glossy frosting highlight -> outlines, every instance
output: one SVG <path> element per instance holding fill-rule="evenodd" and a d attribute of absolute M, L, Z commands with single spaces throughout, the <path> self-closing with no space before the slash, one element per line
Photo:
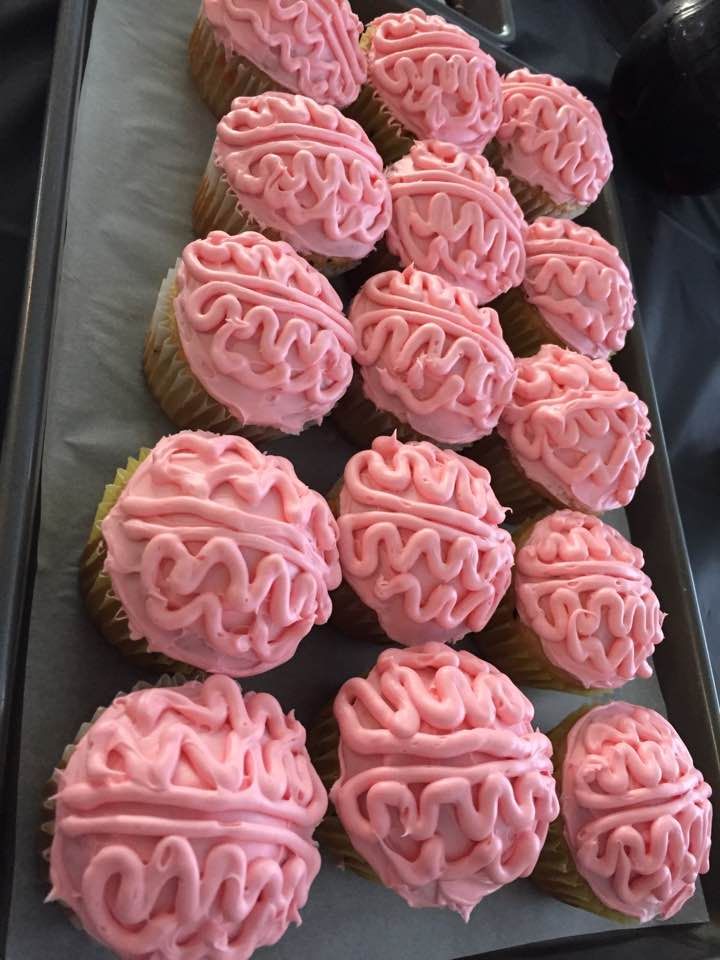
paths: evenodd
<path fill-rule="evenodd" d="M 399 421 L 409 424 L 416 432 L 442 443 L 465 445 L 492 432 L 511 394 L 515 379 L 515 361 L 504 340 L 495 310 L 478 306 L 477 297 L 469 290 L 450 285 L 447 281 L 409 266 L 403 272 L 391 271 L 374 276 L 363 285 L 351 305 L 349 315 L 357 340 L 356 360 L 361 370 L 364 393 L 378 408 L 392 413 Z"/>
<path fill-rule="evenodd" d="M 331 790 L 331 800 L 354 846 L 384 882 L 414 907 L 446 907 L 461 914 L 466 921 L 478 902 L 500 887 L 533 871 L 550 823 L 558 815 L 549 739 L 532 727 L 533 706 L 505 675 L 472 654 L 432 643 L 422 647 L 384 650 L 367 679 L 355 678 L 345 683 L 335 700 L 334 711 L 340 731 L 340 777 Z"/>
<path fill-rule="evenodd" d="M 243 677 L 263 672 L 288 660 L 314 624 L 327 622 L 331 609 L 329 592 L 340 584 L 336 524 L 324 499 L 300 481 L 288 459 L 262 454 L 245 438 L 186 431 L 162 439 L 135 471 L 101 527 L 107 550 L 105 569 L 129 621 L 131 637 L 145 638 L 149 649 L 208 671 Z"/>
<path fill-rule="evenodd" d="M 591 512 L 601 512 L 628 505 L 644 474 L 654 447 L 648 438 L 650 427 L 646 405 L 626 387 L 607 361 L 590 359 L 575 352 L 546 344 L 533 356 L 516 360 L 518 375 L 512 399 L 501 416 L 498 431 L 508 444 L 511 454 L 531 481 L 538 484 L 555 499 L 570 507 Z"/>
<path fill-rule="evenodd" d="M 376 611 L 381 626 L 389 638 L 409 647 L 430 640 L 454 643 L 467 633 L 482 630 L 509 586 L 514 549 L 510 534 L 498 526 L 506 516 L 490 486 L 489 474 L 483 467 L 459 455 L 426 442 L 402 444 L 394 435 L 375 439 L 371 449 L 355 454 L 346 465 L 339 502 L 339 550 L 344 578 L 367 606 Z"/>
<path fill-rule="evenodd" d="M 308 96 L 319 102 L 345 107 L 356 99 L 366 76 L 365 56 L 358 45 L 363 26 L 346 0 L 249 0 L 203 0 L 203 13 L 214 29 L 215 36 L 229 55 L 241 55 L 256 65 L 287 90 Z"/>
<path fill-rule="evenodd" d="M 381 158 L 358 123 L 343 116 L 335 107 L 319 104 L 305 96 L 270 91 L 256 97 L 236 97 L 229 113 L 219 121 L 213 156 L 243 210 L 247 211 L 261 227 L 274 229 L 300 253 L 310 252 L 332 257 L 361 259 L 369 253 L 385 232 L 391 217 L 391 200 Z"/>
<path fill-rule="evenodd" d="M 387 13 L 373 20 L 367 29 L 372 38 L 368 52 L 368 79 L 381 100 L 404 127 L 420 139 L 440 139 L 481 152 L 495 134 L 501 119 L 501 82 L 493 59 L 481 49 L 477 39 L 439 16 L 431 16 L 416 8 L 405 12 Z"/>
<path fill-rule="evenodd" d="M 319 423 L 345 392 L 352 377 L 352 356 L 356 345 L 352 327 L 342 311 L 342 302 L 328 280 L 298 255 L 290 245 L 249 231 L 233 237 L 217 230 L 185 247 L 176 274 L 178 294 L 173 304 L 183 351 L 191 370 L 209 394 L 224 405 L 239 422 L 272 427 L 289 434 L 299 433 L 306 424 Z"/>
<path fill-rule="evenodd" d="M 466 152 L 451 144 L 439 141 L 419 141 L 412 146 L 410 153 L 388 168 L 387 177 L 392 197 L 392 219 L 386 238 L 387 246 L 400 260 L 403 266 L 413 265 L 418 269 L 439 275 L 451 283 L 468 288 L 476 294 L 480 303 L 486 303 L 522 281 L 525 267 L 524 243 L 526 222 L 505 178 L 497 176 L 483 155 Z"/>
<path fill-rule="evenodd" d="M 697 876 L 708 871 L 712 812 L 709 799 L 711 791 L 674 728 L 654 710 L 618 701 L 589 711 L 574 725 L 567 739 L 567 750 L 562 769 L 561 807 L 567 840 L 577 868 L 604 905 L 643 921 L 672 917 L 694 893 Z"/>
<path fill-rule="evenodd" d="M 534 74 L 524 68 L 508 73 L 502 80 L 502 120 L 496 135 L 503 164 L 512 174 L 533 185 L 542 188 L 555 202 L 588 205 L 596 199 L 613 169 L 613 160 L 601 117 L 594 105 L 575 88 L 548 74 Z"/>
<path fill-rule="evenodd" d="M 663 637 L 662 628 L 663 614 L 649 578 L 643 571 L 644 555 L 617 531 L 594 516 L 562 509 L 537 522 L 516 553 L 514 578 L 515 602 L 518 615 L 539 639 L 545 656 L 555 665 L 589 688 L 616 688 L 636 677 L 647 678 L 653 674 L 648 659 Z"/>
<path fill-rule="evenodd" d="M 541 217 L 529 226 L 525 239 L 526 269 L 522 285 L 525 298 L 536 307 L 545 323 L 570 347 L 590 357 L 606 359 L 624 346 L 627 331 L 632 327 L 635 302 L 629 271 L 615 247 L 592 228 L 581 226 L 570 220 Z"/>
<path fill-rule="evenodd" d="M 200 683 L 146 689 L 116 698 L 83 735 L 64 770 L 58 770 L 54 834 L 50 858 L 51 900 L 61 900 L 76 914 L 88 932 L 125 960 L 247 960 L 257 947 L 277 942 L 291 922 L 297 923 L 321 861 L 311 835 L 325 813 L 328 798 L 305 750 L 305 731 L 291 713 L 286 716 L 276 699 L 267 693 L 243 693 L 228 677 L 216 676 Z"/>

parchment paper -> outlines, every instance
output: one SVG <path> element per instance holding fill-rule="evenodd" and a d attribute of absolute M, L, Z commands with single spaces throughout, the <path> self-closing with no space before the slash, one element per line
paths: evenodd
<path fill-rule="evenodd" d="M 42 491 L 42 520 L 26 682 L 18 808 L 17 853 L 7 960 L 88 959 L 110 955 L 71 925 L 60 907 L 41 904 L 48 890 L 44 865 L 37 854 L 41 791 L 63 749 L 98 706 L 147 676 L 131 667 L 99 637 L 83 612 L 77 588 L 77 563 L 104 485 L 128 456 L 173 430 L 146 389 L 141 368 L 143 338 L 161 280 L 191 237 L 190 207 L 214 137 L 214 121 L 193 89 L 187 70 L 186 43 L 197 9 L 197 0 L 99 0 L 81 102 L 71 181 L 67 237 L 54 348 Z M 396 894 L 327 864 L 313 886 L 300 928 L 291 928 L 277 946 L 261 952 L 264 957 L 323 960 L 381 958 L 396 960 L 448 960 L 520 943 L 607 930 L 609 922 L 541 895 L 529 881 L 519 881 L 481 902 L 468 924 L 445 910 L 411 910 Z M 379 653 L 379 646 L 348 641 L 328 627 L 316 628 L 289 663 L 244 685 L 273 693 L 308 724 L 347 677 L 366 673 Z M 353 451 L 329 425 L 271 445 L 273 451 L 290 457 L 302 479 L 321 492 L 329 489 Z M 530 691 L 539 725 L 547 729 L 583 702 L 569 695 Z M 655 679 L 626 685 L 622 698 L 664 710 Z M 700 892 L 675 919 L 678 923 L 708 918 Z"/>

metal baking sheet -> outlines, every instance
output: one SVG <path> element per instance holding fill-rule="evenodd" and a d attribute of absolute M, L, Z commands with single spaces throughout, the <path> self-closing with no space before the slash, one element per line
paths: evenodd
<path fill-rule="evenodd" d="M 100 640 L 82 611 L 77 589 L 77 563 L 101 489 L 128 455 L 172 430 L 146 390 L 141 371 L 142 340 L 161 278 L 190 238 L 189 207 L 212 142 L 213 123 L 187 77 L 185 44 L 196 10 L 196 0 L 156 2 L 99 0 L 82 99 L 71 179 L 67 240 L 62 273 L 43 466 L 42 519 L 28 656 L 20 766 L 16 861 L 7 955 L 9 960 L 74 955 L 83 960 L 108 954 L 70 926 L 60 908 L 41 906 L 47 889 L 36 847 L 39 791 L 65 744 L 94 709 L 143 677 Z M 578 936 L 609 929 L 605 921 L 541 896 L 528 881 L 520 881 L 487 899 L 476 909 L 468 925 L 444 911 L 411 911 L 395 894 L 326 866 L 313 887 L 301 928 L 294 928 L 265 956 L 329 958 L 343 955 L 442 960 L 545 939 Z M 244 686 L 271 691 L 309 723 L 346 677 L 367 671 L 379 651 L 374 644 L 351 643 L 329 628 L 316 628 L 290 663 Z M 272 445 L 273 451 L 289 456 L 305 481 L 319 490 L 328 488 L 353 450 L 328 426 Z M 531 692 L 540 725 L 550 726 L 581 702 L 573 696 Z M 623 697 L 663 709 L 660 689 L 654 681 L 634 683 L 623 689 Z M 677 916 L 676 922 L 699 922 L 708 916 L 700 893 Z M 642 360 L 629 345 L 627 363 L 636 371 Z M 601 217 L 612 227 L 613 209 L 603 207 Z M 680 551 L 677 544 L 664 544 L 665 551 Z M 665 646 L 673 640 L 671 619 Z M 708 704 L 688 705 L 691 712 Z"/>

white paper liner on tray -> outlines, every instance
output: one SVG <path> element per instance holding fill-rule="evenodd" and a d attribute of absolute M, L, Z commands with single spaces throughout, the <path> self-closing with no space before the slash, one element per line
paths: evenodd
<path fill-rule="evenodd" d="M 84 612 L 77 585 L 78 560 L 103 486 L 120 461 L 173 430 L 146 388 L 142 372 L 143 341 L 160 282 L 192 234 L 189 212 L 213 141 L 215 121 L 194 90 L 187 66 L 187 40 L 197 13 L 197 0 L 99 0 L 79 113 L 69 198 L 69 215 L 56 328 L 43 465 L 42 515 L 25 687 L 15 873 L 7 955 L 12 960 L 47 960 L 47 956 L 96 960 L 109 955 L 72 927 L 59 909 L 41 905 L 46 889 L 36 854 L 41 790 L 64 746 L 97 705 L 146 677 L 100 639 Z M 529 881 L 519 881 L 481 902 L 467 925 L 446 910 L 410 910 L 398 896 L 353 874 L 324 866 L 311 890 L 302 923 L 263 956 L 291 960 L 366 960 L 367 956 L 403 960 L 446 960 L 538 940 L 610 930 L 609 922 L 542 896 Z M 306 725 L 311 723 L 347 677 L 366 674 L 380 651 L 373 641 L 350 641 L 327 627 L 313 629 L 289 664 L 242 684 L 246 689 L 269 690 Z M 329 424 L 263 447 L 290 457 L 304 481 L 319 491 L 330 489 L 354 449 Z M 585 701 L 572 695 L 530 691 L 539 725 L 548 729 Z M 654 681 L 635 681 L 620 692 L 625 699 L 663 709 L 658 684 Z M 700 893 L 670 922 L 693 922 L 708 918 Z"/>

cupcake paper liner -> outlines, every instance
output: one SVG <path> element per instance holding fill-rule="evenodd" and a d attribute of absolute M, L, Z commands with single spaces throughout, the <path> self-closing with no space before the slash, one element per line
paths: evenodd
<path fill-rule="evenodd" d="M 113 592 L 111 577 L 103 570 L 107 551 L 101 528 L 102 522 L 117 501 L 124 487 L 139 465 L 151 451 L 147 448 L 142 448 L 137 458 L 129 458 L 125 468 L 119 468 L 112 483 L 105 487 L 104 493 L 96 512 L 89 538 L 80 560 L 80 587 L 89 616 L 104 638 L 131 660 L 144 667 L 186 675 L 201 675 L 196 667 L 182 663 L 157 652 L 151 651 L 144 639 L 133 639 L 130 634 L 129 622 L 120 602 Z"/>
<path fill-rule="evenodd" d="M 192 77 L 203 100 L 218 120 L 229 111 L 233 98 L 240 96 L 254 96 L 269 90 L 286 90 L 267 74 L 244 57 L 236 54 L 227 54 L 223 45 L 218 43 L 212 26 L 202 12 L 196 22 L 190 37 L 188 52 Z"/>
<path fill-rule="evenodd" d="M 243 426 L 225 406 L 212 398 L 193 374 L 185 356 L 179 336 L 174 307 L 174 300 L 177 294 L 176 281 L 176 269 L 172 269 L 162 283 L 145 342 L 143 361 L 144 370 L 149 389 L 169 419 L 181 429 L 208 430 L 216 433 L 241 435 L 256 444 L 268 442 L 284 435 L 281 431 L 268 426 L 247 424 Z"/>
<path fill-rule="evenodd" d="M 588 205 L 572 203 L 559 203 L 555 201 L 539 186 L 535 186 L 516 176 L 503 165 L 497 141 L 493 140 L 486 149 L 485 155 L 495 170 L 497 174 L 507 179 L 512 193 L 522 210 L 526 221 L 529 223 L 542 216 L 549 216 L 559 218 L 575 219 L 587 210 Z"/>
<path fill-rule="evenodd" d="M 515 287 L 498 297 L 491 305 L 498 314 L 505 339 L 515 357 L 525 357 L 534 355 L 543 344 L 550 343 L 567 348 L 568 344 L 552 330 L 544 320 L 538 309 L 526 299 L 520 287 Z"/>
<path fill-rule="evenodd" d="M 571 852 L 564 835 L 564 820 L 562 813 L 550 824 L 546 841 L 531 877 L 535 884 L 543 891 L 570 905 L 584 909 L 617 923 L 625 924 L 635 922 L 634 918 L 609 908 L 603 904 L 577 870 Z M 553 764 L 558 796 L 562 795 L 562 783 L 561 778 L 567 737 L 572 727 L 591 707 L 583 707 L 569 716 L 547 734 L 553 744 Z"/>
<path fill-rule="evenodd" d="M 425 440 L 444 446 L 429 438 L 417 433 L 406 423 L 402 423 L 391 413 L 378 409 L 365 395 L 362 384 L 362 377 L 360 371 L 356 369 L 348 389 L 332 411 L 332 417 L 338 428 L 346 437 L 362 449 L 370 447 L 376 437 L 397 432 L 398 439 L 403 442 Z"/>
<path fill-rule="evenodd" d="M 371 85 L 364 84 L 356 101 L 343 111 L 346 115 L 360 124 L 363 128 L 387 166 L 397 161 L 408 153 L 416 139 L 394 116 Z"/>
<path fill-rule="evenodd" d="M 222 230 L 229 234 L 234 235 L 247 231 L 259 232 L 271 240 L 283 240 L 282 235 L 275 229 L 263 226 L 241 207 L 225 176 L 215 163 L 212 153 L 193 203 L 192 218 L 193 229 L 197 237 L 204 237 L 214 230 Z M 330 256 L 304 251 L 298 251 L 308 262 L 327 277 L 333 277 L 353 268 L 360 262 L 351 258 Z"/>

